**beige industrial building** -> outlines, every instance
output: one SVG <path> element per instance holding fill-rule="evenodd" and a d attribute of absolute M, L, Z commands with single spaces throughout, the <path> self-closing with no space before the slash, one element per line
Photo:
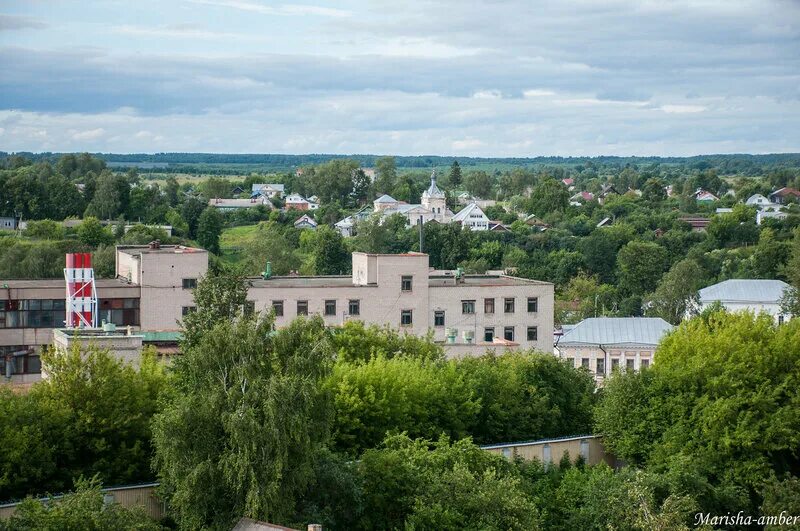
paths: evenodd
<path fill-rule="evenodd" d="M 520 458 L 524 460 L 537 460 L 547 467 L 558 464 L 567 454 L 573 463 L 580 457 L 588 465 L 595 465 L 604 463 L 612 467 L 617 466 L 616 459 L 604 449 L 601 438 L 595 435 L 580 435 L 530 441 L 504 443 L 482 446 L 481 448 L 491 453 L 499 454 L 509 459 Z"/>
<path fill-rule="evenodd" d="M 432 334 L 435 340 L 442 343 L 448 356 L 477 355 L 491 348 L 498 352 L 521 348 L 551 352 L 553 345 L 554 290 L 552 284 L 499 274 L 465 275 L 455 271 L 435 271 L 428 267 L 428 255 L 417 253 L 386 255 L 354 253 L 352 276 L 273 276 L 251 279 L 248 300 L 257 311 L 275 311 L 277 326 L 284 326 L 298 316 L 318 314 L 332 327 L 356 318 L 369 324 L 386 325 L 416 335 Z M 181 246 L 160 245 L 155 242 L 148 246 L 118 246 L 116 257 L 116 279 L 96 280 L 99 319 L 120 327 L 130 327 L 146 344 L 176 337 L 182 316 L 194 309 L 192 290 L 208 271 L 208 254 L 205 250 Z M 65 282 L 58 279 L 5 281 L 0 289 L 0 371 L 0 381 L 34 381 L 40 379 L 41 365 L 39 359 L 41 347 L 53 343 L 54 330 L 63 328 L 65 317 Z"/>

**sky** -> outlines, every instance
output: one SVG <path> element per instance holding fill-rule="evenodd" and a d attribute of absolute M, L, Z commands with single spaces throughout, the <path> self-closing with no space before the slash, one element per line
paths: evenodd
<path fill-rule="evenodd" d="M 307 153 L 488 156 L 694 155 L 698 154 L 800 152 L 800 0 L 450 0 L 356 1 L 292 3 L 261 0 L 0 0 L 0 151 Z"/>

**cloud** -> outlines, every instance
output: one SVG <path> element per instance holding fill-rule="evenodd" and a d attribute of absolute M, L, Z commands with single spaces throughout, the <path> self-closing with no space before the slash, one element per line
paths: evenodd
<path fill-rule="evenodd" d="M 0 14 L 0 31 L 5 31 L 29 29 L 44 29 L 48 27 L 48 25 L 41 21 L 30 17 Z"/>
<path fill-rule="evenodd" d="M 699 105 L 685 105 L 667 104 L 659 107 L 660 110 L 666 113 L 674 113 L 678 114 L 693 113 L 697 113 L 702 112 L 707 110 L 706 106 Z"/>
<path fill-rule="evenodd" d="M 226 8 L 268 15 L 293 16 L 315 16 L 339 18 L 351 16 L 351 12 L 341 9 L 299 4 L 286 4 L 278 6 L 271 6 L 260 3 L 241 0 L 188 0 L 192 3 Z"/>
<path fill-rule="evenodd" d="M 95 128 L 95 129 L 80 131 L 72 132 L 71 139 L 80 141 L 87 140 L 95 140 L 103 137 L 106 133 L 105 129 L 101 128 Z"/>
<path fill-rule="evenodd" d="M 5 110 L 0 125 L 4 130 L 0 149 L 90 149 L 122 151 L 232 151 L 448 153 L 493 155 L 580 154 L 686 154 L 713 151 L 783 151 L 800 148 L 800 4 L 778 0 L 665 3 L 654 0 L 567 0 L 557 3 L 520 0 L 486 3 L 454 1 L 352 2 L 322 6 L 249 0 L 189 0 L 165 4 L 156 18 L 131 4 L 121 2 L 112 17 L 97 3 L 96 18 L 131 22 L 104 25 L 115 34 L 87 30 L 85 19 L 53 14 L 48 31 L 17 34 L 0 49 L 0 110 Z M 72 137 L 103 129 L 96 137 Z"/>

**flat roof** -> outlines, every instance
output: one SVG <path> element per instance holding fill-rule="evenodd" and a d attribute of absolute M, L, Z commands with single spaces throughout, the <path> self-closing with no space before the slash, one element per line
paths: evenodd
<path fill-rule="evenodd" d="M 594 439 L 599 437 L 598 435 L 588 434 L 586 435 L 575 435 L 558 437 L 546 439 L 530 440 L 514 442 L 500 443 L 480 446 L 480 448 L 485 450 L 509 447 L 522 446 L 526 446 L 538 444 L 545 444 L 557 442 L 562 442 L 575 440 Z"/>
<path fill-rule="evenodd" d="M 509 286 L 530 285 L 552 285 L 552 283 L 541 281 L 505 275 L 463 275 L 456 284 L 455 279 L 455 275 L 433 275 L 429 277 L 429 285 L 432 287 L 483 286 Z"/>
<path fill-rule="evenodd" d="M 12 279 L 0 281 L 0 296 L 2 296 L 2 291 L 7 284 L 8 289 L 36 289 L 59 288 L 65 290 L 66 288 L 65 280 L 62 278 L 56 278 L 52 279 Z M 95 284 L 98 289 L 105 288 L 129 288 L 138 290 L 141 286 L 128 282 L 126 279 L 117 278 L 113 279 L 95 279 Z"/>
<path fill-rule="evenodd" d="M 198 253 L 206 253 L 209 251 L 199 248 L 190 247 L 179 245 L 161 245 L 157 248 L 152 248 L 148 245 L 132 245 L 130 246 L 125 245 L 121 246 L 117 246 L 116 249 L 129 255 L 150 254 L 175 254 Z"/>

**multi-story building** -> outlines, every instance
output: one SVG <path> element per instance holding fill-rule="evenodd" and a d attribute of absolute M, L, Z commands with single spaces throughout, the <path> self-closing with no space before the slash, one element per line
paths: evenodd
<path fill-rule="evenodd" d="M 351 318 L 423 336 L 429 334 L 443 344 L 449 356 L 480 354 L 491 348 L 500 351 L 516 348 L 533 348 L 548 352 L 553 349 L 553 284 L 499 274 L 465 275 L 457 271 L 434 271 L 429 268 L 427 255 L 419 253 L 392 255 L 353 253 L 352 276 L 273 276 L 249 279 L 248 301 L 258 311 L 274 311 L 277 326 L 284 326 L 298 316 L 318 314 L 331 326 L 341 325 Z M 181 317 L 194 309 L 192 290 L 208 268 L 208 253 L 202 249 L 154 244 L 147 246 L 121 246 L 117 248 L 116 279 L 96 280 L 100 319 L 136 331 L 145 341 L 156 341 L 179 331 Z M 39 379 L 40 370 L 39 347 L 52 344 L 54 329 L 64 328 L 65 289 L 64 280 L 8 280 L 0 293 L 0 364 L 18 381 Z"/>
<path fill-rule="evenodd" d="M 603 318 L 589 318 L 568 329 L 557 342 L 555 350 L 558 356 L 572 362 L 576 368 L 582 367 L 590 371 L 600 383 L 615 370 L 624 370 L 637 371 L 650 365 L 654 362 L 655 351 L 662 337 L 673 329 L 672 325 L 660 318 L 629 317 L 615 318 L 601 317 Z"/>

